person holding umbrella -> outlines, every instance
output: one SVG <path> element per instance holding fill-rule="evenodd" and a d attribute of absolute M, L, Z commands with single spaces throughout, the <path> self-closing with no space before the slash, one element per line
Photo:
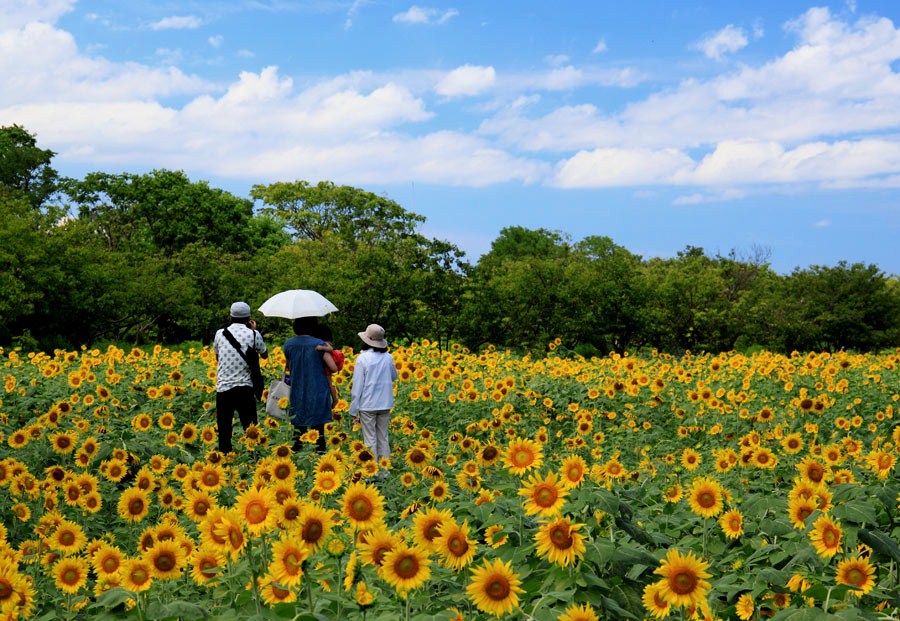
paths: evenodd
<path fill-rule="evenodd" d="M 318 318 L 313 316 L 295 318 L 293 324 L 294 336 L 286 341 L 283 348 L 285 356 L 285 375 L 290 378 L 290 400 L 289 411 L 294 430 L 293 452 L 297 452 L 302 448 L 301 437 L 311 428 L 318 432 L 316 451 L 321 454 L 326 453 L 325 425 L 332 420 L 332 397 L 326 368 L 333 373 L 338 370 L 331 354 L 331 347 L 315 335 L 318 328 Z"/>

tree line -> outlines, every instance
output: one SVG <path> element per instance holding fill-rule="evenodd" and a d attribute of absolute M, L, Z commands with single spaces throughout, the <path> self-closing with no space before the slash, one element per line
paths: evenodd
<path fill-rule="evenodd" d="M 356 332 L 372 321 L 383 324 L 394 339 L 428 338 L 444 345 L 457 342 L 474 349 L 488 345 L 542 351 L 554 338 L 570 349 L 586 355 L 647 348 L 669 351 L 721 351 L 761 347 L 780 352 L 845 349 L 870 351 L 900 346 L 900 288 L 895 277 L 884 274 L 876 265 L 839 263 L 833 266 L 810 266 L 782 276 L 770 269 L 768 250 L 755 247 L 747 254 L 710 255 L 690 245 L 673 258 L 642 258 L 600 234 L 575 241 L 561 232 L 512 226 L 503 229 L 487 253 L 472 264 L 454 244 L 418 233 L 423 217 L 382 196 L 354 187 L 299 181 L 254 185 L 247 199 L 190 179 L 181 171 L 155 170 L 145 174 L 92 172 L 79 179 L 62 177 L 52 168 L 53 151 L 39 146 L 33 133 L 15 124 L 0 131 L 0 344 L 45 350 L 101 343 L 208 342 L 233 300 L 244 299 L 254 308 L 279 290 L 299 288 L 319 290 L 341 309 L 327 319 L 340 343 L 356 344 Z M 263 328 L 278 337 L 288 334 L 288 320 L 260 318 Z"/>

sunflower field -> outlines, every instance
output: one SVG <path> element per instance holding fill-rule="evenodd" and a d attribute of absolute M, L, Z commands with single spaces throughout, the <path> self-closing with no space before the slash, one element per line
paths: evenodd
<path fill-rule="evenodd" d="M 329 452 L 316 454 L 314 431 L 305 436 L 309 449 L 292 453 L 290 424 L 260 415 L 260 425 L 236 429 L 236 453 L 224 455 L 215 451 L 215 359 L 210 348 L 92 349 L 35 353 L 1 349 L 3 389 L 0 393 L 0 619 L 173 619 L 418 620 L 505 619 L 551 621 L 614 619 L 900 619 L 900 483 L 895 465 L 900 452 L 900 350 L 875 355 L 846 353 L 630 355 L 583 358 L 552 341 L 544 358 L 496 350 L 443 349 L 425 340 L 391 350 L 400 373 L 391 423 L 391 460 L 375 461 L 342 399 L 326 432 Z M 355 354 L 347 348 L 347 364 L 335 380 L 342 395 L 348 395 Z M 275 347 L 263 370 L 270 379 L 280 376 L 284 355 Z"/>

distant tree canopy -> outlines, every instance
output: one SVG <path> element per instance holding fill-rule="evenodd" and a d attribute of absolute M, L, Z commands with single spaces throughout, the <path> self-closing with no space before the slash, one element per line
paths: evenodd
<path fill-rule="evenodd" d="M 710 256 L 700 248 L 688 246 L 674 258 L 646 260 L 600 234 L 573 241 L 563 232 L 507 226 L 474 266 L 454 244 L 420 235 L 417 228 L 426 220 L 389 199 L 358 188 L 300 181 L 254 185 L 249 200 L 189 179 L 182 171 L 156 170 L 144 174 L 91 172 L 81 179 L 61 178 L 51 165 L 54 152 L 40 148 L 34 135 L 16 125 L 0 128 L 0 338 L 0 343 L 47 349 L 108 341 L 136 343 L 206 341 L 226 317 L 230 303 L 241 298 L 255 307 L 283 289 L 306 288 L 323 292 L 341 311 L 328 317 L 339 344 L 357 345 L 356 333 L 374 321 L 385 326 L 392 339 L 428 338 L 445 345 L 456 341 L 473 348 L 490 345 L 540 351 L 557 337 L 569 349 L 587 355 L 644 348 L 717 351 L 761 347 L 784 352 L 795 350 L 875 350 L 900 346 L 900 285 L 876 266 L 841 262 L 834 266 L 812 266 L 783 276 L 771 271 L 766 248 L 754 248 L 750 256 Z M 288 320 L 259 318 L 272 337 L 288 336 Z"/>

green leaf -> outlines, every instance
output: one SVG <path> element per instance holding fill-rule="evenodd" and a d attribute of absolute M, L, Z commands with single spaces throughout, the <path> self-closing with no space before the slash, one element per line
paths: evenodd
<path fill-rule="evenodd" d="M 878 530 L 861 528 L 858 532 L 858 539 L 870 547 L 871 547 L 876 554 L 892 559 L 896 562 L 900 562 L 900 545 L 893 539 L 886 534 Z"/>
<path fill-rule="evenodd" d="M 861 524 L 877 522 L 877 515 L 874 506 L 868 501 L 859 501 L 849 504 L 838 504 L 831 509 L 831 513 L 834 518 L 844 521 L 859 523 Z"/>
<path fill-rule="evenodd" d="M 91 608 L 106 608 L 108 609 L 116 607 L 133 598 L 132 593 L 121 587 L 115 587 L 101 594 L 95 603 L 91 605 Z"/>

